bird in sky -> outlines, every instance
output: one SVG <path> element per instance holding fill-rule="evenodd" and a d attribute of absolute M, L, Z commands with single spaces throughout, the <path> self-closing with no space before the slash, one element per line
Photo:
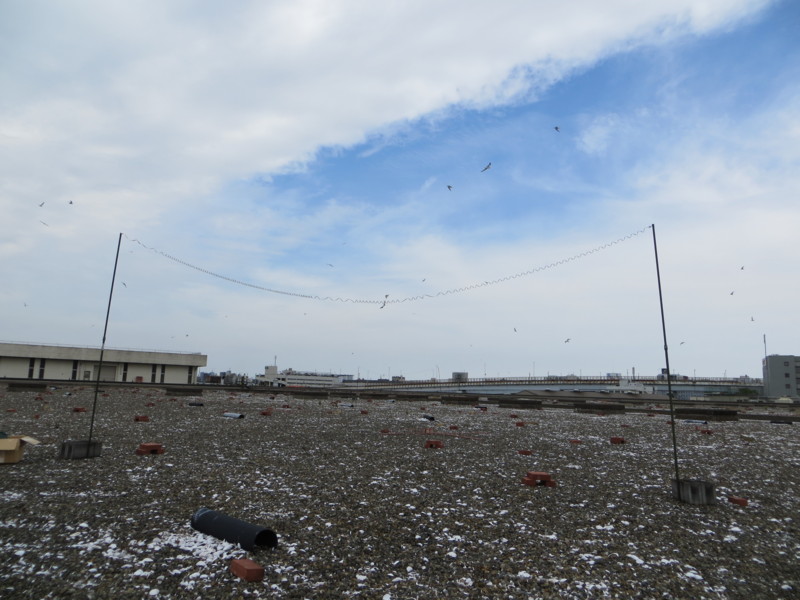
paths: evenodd
<path fill-rule="evenodd" d="M 125 282 L 122 282 L 122 285 L 127 288 L 127 286 Z"/>
<path fill-rule="evenodd" d="M 565 343 L 569 343 L 571 340 L 571 338 L 567 338 L 564 342 Z"/>
<path fill-rule="evenodd" d="M 554 129 L 556 132 L 560 132 L 560 128 L 559 126 L 555 126 Z"/>
<path fill-rule="evenodd" d="M 746 267 L 742 266 L 741 265 L 740 270 L 744 270 L 745 268 Z"/>
<path fill-rule="evenodd" d="M 731 291 L 730 294 L 731 296 L 734 295 L 734 291 Z"/>
<path fill-rule="evenodd" d="M 685 343 L 685 341 L 681 341 L 679 345 L 684 345 Z"/>
<path fill-rule="evenodd" d="M 73 205 L 73 201 L 71 199 L 69 202 L 70 205 Z"/>
<path fill-rule="evenodd" d="M 754 322 L 755 321 L 754 317 L 751 316 L 751 322 Z"/>
<path fill-rule="evenodd" d="M 515 328 L 513 328 L 514 332 L 517 332 L 517 329 Z"/>
<path fill-rule="evenodd" d="M 447 185 L 447 189 L 450 191 L 452 191 L 453 187 L 452 185 Z"/>
<path fill-rule="evenodd" d="M 490 162 L 480 171 L 483 172 L 484 172 L 488 170 L 492 167 L 492 163 Z"/>
<path fill-rule="evenodd" d="M 43 207 L 45 203 L 44 200 L 43 202 L 39 204 L 39 207 Z"/>
<path fill-rule="evenodd" d="M 49 225 L 43 221 L 40 220 L 40 224 L 41 223 L 44 225 L 49 227 Z"/>
<path fill-rule="evenodd" d="M 334 265 L 330 263 L 327 263 L 327 267 L 328 266 L 332 268 L 334 267 Z"/>

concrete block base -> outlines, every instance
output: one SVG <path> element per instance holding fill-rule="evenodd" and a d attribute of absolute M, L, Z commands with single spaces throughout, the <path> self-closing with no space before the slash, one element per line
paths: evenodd
<path fill-rule="evenodd" d="M 79 459 L 96 457 L 101 455 L 102 446 L 102 442 L 94 440 L 90 441 L 86 440 L 80 440 L 76 441 L 66 441 L 62 443 L 59 454 L 59 458 L 66 459 Z"/>
<path fill-rule="evenodd" d="M 716 504 L 715 487 L 715 483 L 700 480 L 686 479 L 677 480 L 673 479 L 672 484 L 673 497 L 676 499 L 686 503 L 698 505 L 711 505 Z"/>

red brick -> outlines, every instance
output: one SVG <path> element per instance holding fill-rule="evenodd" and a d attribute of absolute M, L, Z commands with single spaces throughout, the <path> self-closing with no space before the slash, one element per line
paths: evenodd
<path fill-rule="evenodd" d="M 135 422 L 149 422 L 149 420 L 150 420 L 148 415 L 137 415 L 133 418 Z"/>
<path fill-rule="evenodd" d="M 391 431 L 388 429 L 383 429 L 379 431 L 383 434 L 387 434 Z"/>
<path fill-rule="evenodd" d="M 449 428 L 451 430 L 458 430 L 459 428 L 459 426 L 455 425 L 450 425 Z"/>
<path fill-rule="evenodd" d="M 734 496 L 729 496 L 728 499 L 729 502 L 740 506 L 745 507 L 748 505 L 748 501 L 746 498 Z"/>
<path fill-rule="evenodd" d="M 582 442 L 581 440 L 577 439 L 571 439 L 568 441 L 572 444 L 581 444 Z"/>
<path fill-rule="evenodd" d="M 264 568 L 253 560 L 249 559 L 235 559 L 231 561 L 230 568 L 233 574 L 248 582 L 256 582 L 264 580 Z"/>
<path fill-rule="evenodd" d="M 520 421 L 516 423 L 517 428 L 518 427 L 523 427 L 525 426 L 525 422 Z"/>
<path fill-rule="evenodd" d="M 518 450 L 518 453 L 521 455 L 532 455 L 532 451 L 530 450 Z"/>
<path fill-rule="evenodd" d="M 622 437 L 611 437 L 610 439 L 610 443 L 613 444 L 624 444 L 626 440 Z"/>
<path fill-rule="evenodd" d="M 73 410 L 73 412 L 86 412 L 86 408 L 82 407 L 74 407 Z"/>
<path fill-rule="evenodd" d="M 427 440 L 424 445 L 425 448 L 429 448 L 438 449 L 443 448 L 443 442 L 439 440 Z"/>
<path fill-rule="evenodd" d="M 362 410 L 361 409 L 360 414 L 364 415 L 368 414 L 368 410 Z"/>
<path fill-rule="evenodd" d="M 141 443 L 135 452 L 138 455 L 159 454 L 163 454 L 165 451 L 162 444 L 158 443 Z"/>
<path fill-rule="evenodd" d="M 527 478 L 531 478 L 537 480 L 546 481 L 551 480 L 551 474 L 544 472 L 528 472 L 526 475 Z"/>

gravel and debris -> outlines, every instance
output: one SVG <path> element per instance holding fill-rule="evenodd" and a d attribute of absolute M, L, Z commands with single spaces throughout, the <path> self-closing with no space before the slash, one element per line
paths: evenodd
<path fill-rule="evenodd" d="M 0 466 L 0 597 L 23 599 L 103 599 L 360 598 L 388 600 L 448 598 L 644 598 L 707 599 L 800 598 L 800 427 L 754 420 L 712 422 L 702 427 L 681 421 L 676 424 L 681 476 L 715 482 L 718 504 L 699 506 L 676 502 L 670 493 L 674 469 L 669 417 L 648 413 L 599 415 L 560 409 L 531 410 L 490 407 L 485 411 L 462 405 L 342 397 L 340 401 L 295 399 L 290 394 L 236 393 L 211 388 L 198 397 L 171 397 L 158 387 L 107 387 L 98 398 L 93 438 L 102 441 L 102 456 L 83 460 L 58 459 L 61 442 L 88 438 L 94 388 L 61 386 L 46 392 L 0 390 L 0 431 L 36 437 L 42 444 L 26 447 L 22 462 Z M 202 506 L 276 531 L 279 547 L 250 552 L 190 528 L 190 516 Z M 251 558 L 266 568 L 264 581 L 247 583 L 230 572 L 233 558 Z M 557 486 L 526 486 L 521 480 L 530 471 L 549 472 Z M 146 441 L 163 444 L 165 453 L 141 456 L 133 452 Z M 726 501 L 732 495 L 748 499 L 745 508 Z M 241 420 L 222 417 L 225 412 L 242 413 Z M 442 448 L 425 448 L 430 440 L 442 441 Z M 624 437 L 625 444 L 610 444 L 613 436 Z"/>

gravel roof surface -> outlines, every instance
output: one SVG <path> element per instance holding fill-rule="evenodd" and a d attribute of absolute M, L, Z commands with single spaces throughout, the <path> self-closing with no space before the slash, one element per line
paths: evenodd
<path fill-rule="evenodd" d="M 163 389 L 110 387 L 98 398 L 93 438 L 103 442 L 101 457 L 81 460 L 58 459 L 61 442 L 88 438 L 94 388 L 61 387 L 45 392 L 0 390 L 0 431 L 32 436 L 43 443 L 26 447 L 22 462 L 0 467 L 0 597 L 20 599 L 75 598 L 376 598 L 384 600 L 446 598 L 800 598 L 800 538 L 798 504 L 800 489 L 800 426 L 748 420 L 699 424 L 678 421 L 677 430 L 681 476 L 715 482 L 718 504 L 697 506 L 675 501 L 671 496 L 672 448 L 668 417 L 643 413 L 599 415 L 555 409 L 533 410 L 413 402 L 343 398 L 337 407 L 328 400 L 299 400 L 287 395 L 245 394 L 207 388 L 202 397 L 170 397 Z M 251 552 L 190 528 L 191 515 L 203 506 L 276 531 L 279 547 Z M 251 558 L 266 568 L 263 582 L 246 582 L 229 571 L 234 558 Z M 530 471 L 549 472 L 557 487 L 527 486 L 521 480 Z M 134 451 L 143 442 L 163 443 L 164 454 L 139 456 Z M 745 508 L 727 501 L 730 494 L 748 499 Z M 440 449 L 423 447 L 429 439 L 443 442 Z M 224 418 L 223 412 L 243 413 L 245 419 Z M 611 436 L 625 437 L 625 444 L 610 444 Z M 136 415 L 148 415 L 149 422 L 134 422 Z"/>

